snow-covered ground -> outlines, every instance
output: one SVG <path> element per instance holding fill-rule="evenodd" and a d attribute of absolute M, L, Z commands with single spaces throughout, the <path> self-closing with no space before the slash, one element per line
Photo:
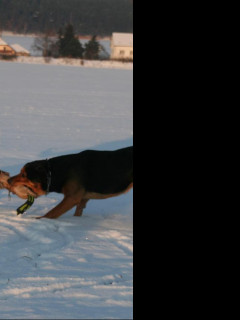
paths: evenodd
<path fill-rule="evenodd" d="M 36 64 L 41 64 L 58 65 L 62 65 L 87 68 L 101 68 L 120 69 L 133 70 L 133 63 L 131 62 L 125 62 L 110 60 L 84 60 L 80 59 L 64 58 L 52 58 L 34 57 L 30 57 L 20 56 L 18 57 L 12 61 L 17 63 Z"/>
<path fill-rule="evenodd" d="M 0 319 L 32 319 L 36 318 L 47 319 L 93 319 L 114 318 L 123 319 L 132 318 L 133 300 L 133 217 L 133 191 L 121 196 L 105 200 L 90 200 L 81 218 L 73 217 L 74 209 L 56 220 L 35 220 L 36 217 L 44 214 L 61 200 L 61 196 L 54 193 L 36 200 L 31 209 L 22 216 L 17 216 L 15 209 L 22 204 L 23 200 L 13 196 L 9 200 L 7 191 L 0 190 Z M 0 61 L 0 168 L 15 175 L 26 162 L 53 157 L 61 154 L 76 153 L 86 149 L 111 150 L 132 145 L 133 131 L 133 70 L 82 68 L 65 66 L 12 63 Z"/>

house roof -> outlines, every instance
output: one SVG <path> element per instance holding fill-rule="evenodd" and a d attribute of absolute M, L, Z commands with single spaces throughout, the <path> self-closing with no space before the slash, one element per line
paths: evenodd
<path fill-rule="evenodd" d="M 0 45 L 7 45 L 7 43 L 0 38 Z"/>
<path fill-rule="evenodd" d="M 112 36 L 112 42 L 113 46 L 130 47 L 134 46 L 133 45 L 133 34 L 131 33 L 113 33 Z"/>
<path fill-rule="evenodd" d="M 16 51 L 14 52 L 21 53 L 19 52 L 24 53 L 30 54 L 28 53 L 30 52 L 21 46 L 17 44 L 14 44 L 10 46 Z"/>

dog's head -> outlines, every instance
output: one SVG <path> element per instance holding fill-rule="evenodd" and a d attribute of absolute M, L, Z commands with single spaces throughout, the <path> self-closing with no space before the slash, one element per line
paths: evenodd
<path fill-rule="evenodd" d="M 16 188 L 20 186 L 24 186 L 28 191 L 28 195 L 34 196 L 35 198 L 39 196 L 44 195 L 47 193 L 48 185 L 48 170 L 46 161 L 42 160 L 38 161 L 31 162 L 27 164 L 22 168 L 20 173 L 17 175 L 9 179 L 8 182 L 12 189 Z"/>

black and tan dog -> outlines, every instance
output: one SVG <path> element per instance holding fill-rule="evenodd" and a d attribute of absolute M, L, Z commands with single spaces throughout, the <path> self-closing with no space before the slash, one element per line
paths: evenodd
<path fill-rule="evenodd" d="M 27 194 L 32 195 L 36 198 L 51 192 L 63 193 L 65 199 L 54 208 L 41 218 L 48 218 L 52 219 L 57 218 L 71 209 L 76 206 L 75 216 L 81 216 L 86 204 L 89 199 L 104 199 L 117 196 L 130 190 L 133 186 L 133 147 L 128 147 L 114 151 L 102 151 L 88 150 L 75 154 L 66 155 L 53 158 L 46 160 L 42 160 L 31 162 L 25 165 L 17 176 L 11 177 L 8 181 L 11 190 L 16 190 L 21 186 L 28 190 Z"/>

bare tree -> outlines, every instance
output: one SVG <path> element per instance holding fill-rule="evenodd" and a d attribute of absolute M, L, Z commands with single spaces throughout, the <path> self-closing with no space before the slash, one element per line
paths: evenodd
<path fill-rule="evenodd" d="M 34 43 L 32 47 L 33 50 L 41 53 L 43 57 L 58 57 L 59 55 L 59 50 L 57 42 L 57 38 L 50 32 L 46 32 L 43 36 L 35 38 Z"/>

